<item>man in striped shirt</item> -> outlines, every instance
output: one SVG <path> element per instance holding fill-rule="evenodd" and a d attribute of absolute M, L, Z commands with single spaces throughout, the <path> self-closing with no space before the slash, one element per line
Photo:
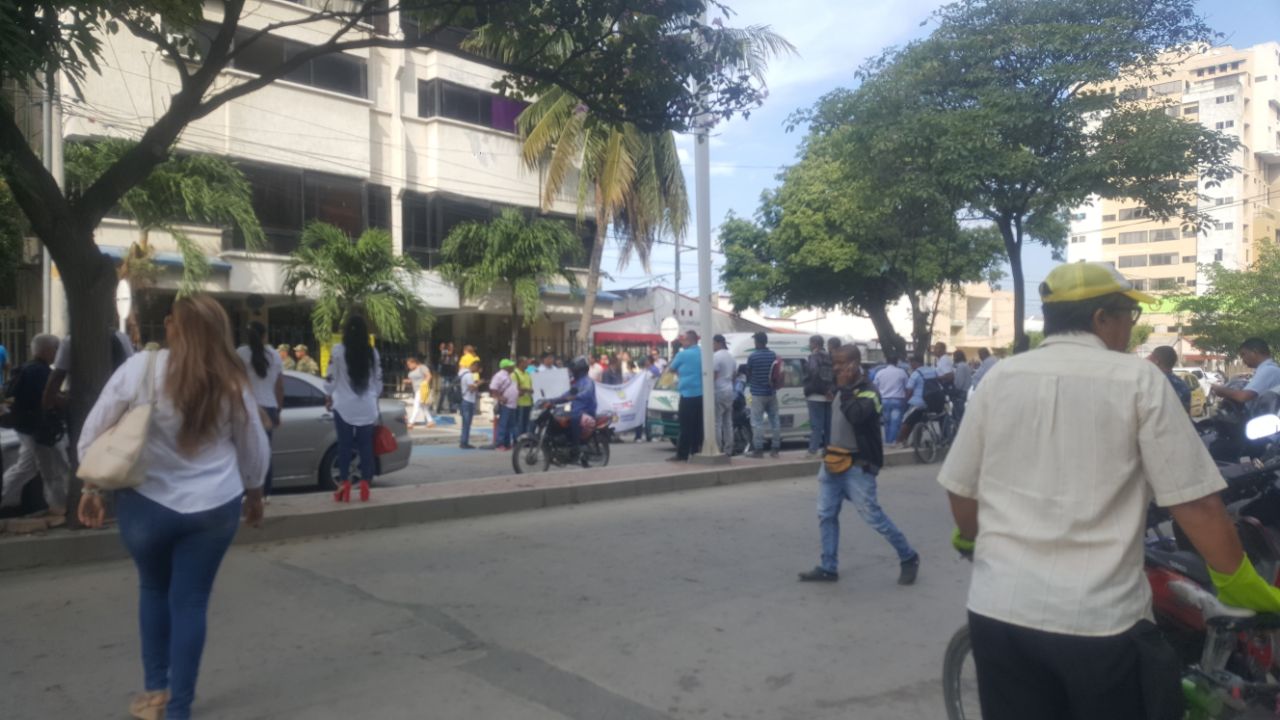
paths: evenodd
<path fill-rule="evenodd" d="M 767 347 L 767 335 L 763 332 L 757 332 L 753 337 L 756 347 L 747 360 L 749 389 L 751 393 L 751 416 L 753 432 L 753 458 L 763 458 L 764 436 L 764 417 L 767 413 L 772 432 L 771 457 L 778 458 L 781 444 L 780 429 L 780 419 L 778 413 L 778 401 L 773 381 L 773 371 L 778 355 Z"/>

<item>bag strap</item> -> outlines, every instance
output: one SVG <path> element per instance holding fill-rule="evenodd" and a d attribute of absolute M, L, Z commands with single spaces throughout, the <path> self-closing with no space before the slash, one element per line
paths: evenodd
<path fill-rule="evenodd" d="M 146 375 L 143 386 L 148 404 L 154 408 L 156 404 L 156 396 L 154 386 L 154 379 L 156 360 L 158 351 L 153 350 L 146 351 L 148 355 Z"/>

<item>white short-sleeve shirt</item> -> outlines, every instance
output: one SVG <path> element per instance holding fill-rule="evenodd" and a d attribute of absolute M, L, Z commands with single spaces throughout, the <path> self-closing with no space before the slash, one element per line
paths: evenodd
<path fill-rule="evenodd" d="M 977 499 L 979 526 L 968 606 L 974 613 L 1023 627 L 1077 636 L 1104 636 L 1120 634 L 1151 614 L 1151 593 L 1143 573 L 1145 518 L 1151 499 L 1164 506 L 1193 501 L 1223 489 L 1226 485 L 1164 375 L 1151 362 L 1109 350 L 1092 334 L 1050 335 L 1038 349 L 1004 360 L 989 371 L 969 405 L 938 482 L 955 495 Z"/>
<path fill-rule="evenodd" d="M 278 353 L 269 347 L 265 349 L 268 367 L 265 377 L 260 377 L 253 366 L 251 358 L 251 349 L 247 346 L 242 346 L 236 350 L 246 369 L 249 379 L 251 391 L 258 405 L 265 408 L 279 408 L 275 392 L 276 383 L 283 372 L 283 365 Z"/>

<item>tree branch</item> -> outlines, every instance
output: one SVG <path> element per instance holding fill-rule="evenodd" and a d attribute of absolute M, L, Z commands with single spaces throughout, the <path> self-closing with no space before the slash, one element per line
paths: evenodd
<path fill-rule="evenodd" d="M 120 15 L 119 20 L 132 34 L 141 39 L 150 41 L 162 50 L 173 62 L 179 74 L 182 88 L 186 90 L 191 78 L 186 60 L 178 47 L 162 33 L 154 30 L 125 15 Z"/>

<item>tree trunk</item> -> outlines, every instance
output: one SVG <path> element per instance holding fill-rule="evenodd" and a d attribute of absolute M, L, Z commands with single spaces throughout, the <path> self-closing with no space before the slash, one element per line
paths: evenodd
<path fill-rule="evenodd" d="M 1025 316 L 1025 292 L 1024 275 L 1021 256 L 1022 234 L 1020 222 L 1015 230 L 1013 218 L 1003 217 L 996 221 L 1004 242 L 1010 266 L 1014 297 L 1014 340 L 1013 351 L 1016 355 L 1029 349 L 1029 339 L 1024 332 Z"/>
<path fill-rule="evenodd" d="M 97 251 L 90 232 L 86 242 L 96 257 L 86 258 L 86 262 L 68 263 L 58 268 L 64 284 L 70 321 L 70 333 L 73 338 L 70 377 L 71 387 L 68 412 L 69 444 L 74 458 L 74 449 L 84 422 L 113 370 L 111 345 L 113 333 L 114 299 L 117 276 L 111 261 Z M 68 520 L 73 526 L 79 526 L 74 510 L 78 505 L 81 483 L 73 476 L 69 479 Z"/>
<path fill-rule="evenodd" d="M 600 282 L 600 270 L 607 229 L 607 218 L 603 217 L 602 201 L 598 192 L 596 198 L 597 207 L 596 218 L 597 223 L 594 242 L 589 262 L 587 280 L 579 329 L 579 340 L 584 349 L 584 354 L 590 354 L 592 349 L 591 338 L 591 327 L 595 304 Z"/>
<path fill-rule="evenodd" d="M 509 356 L 513 361 L 516 361 L 518 339 L 519 327 L 519 318 L 517 302 L 514 290 L 512 291 L 511 312 L 511 330 Z"/>
<path fill-rule="evenodd" d="M 930 313 L 922 307 L 921 299 L 918 293 L 911 292 L 907 293 L 912 315 L 912 338 L 916 354 L 921 354 L 931 345 L 932 341 L 930 326 Z"/>
<path fill-rule="evenodd" d="M 889 318 L 886 304 L 882 303 L 873 306 L 863 308 L 875 327 L 883 351 L 886 355 L 901 359 L 905 357 L 905 343 L 902 337 L 897 334 Z"/>

